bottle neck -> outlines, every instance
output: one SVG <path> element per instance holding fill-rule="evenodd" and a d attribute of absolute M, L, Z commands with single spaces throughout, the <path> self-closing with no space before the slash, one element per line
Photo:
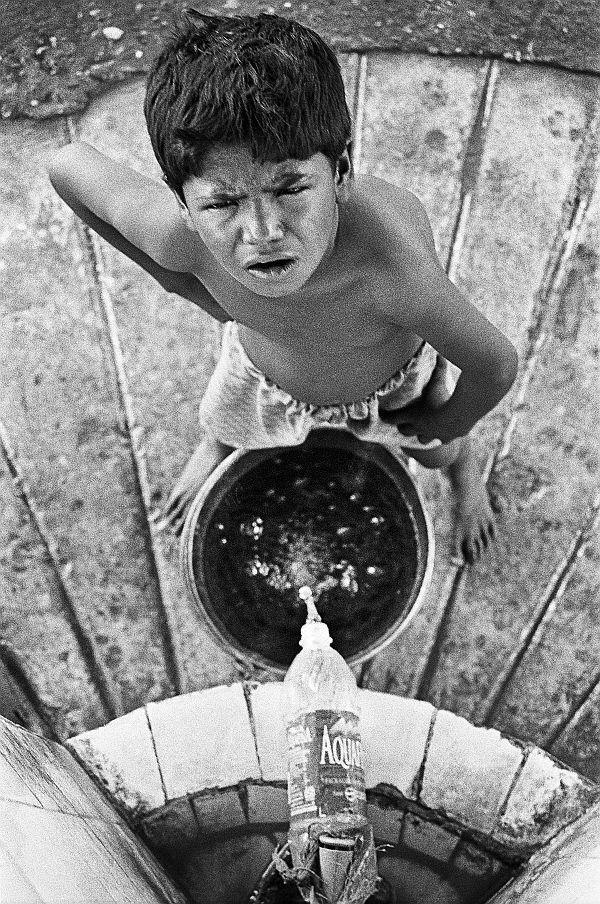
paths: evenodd
<path fill-rule="evenodd" d="M 323 622 L 309 620 L 302 626 L 301 633 L 300 645 L 303 649 L 318 650 L 328 649 L 332 642 L 327 625 Z"/>

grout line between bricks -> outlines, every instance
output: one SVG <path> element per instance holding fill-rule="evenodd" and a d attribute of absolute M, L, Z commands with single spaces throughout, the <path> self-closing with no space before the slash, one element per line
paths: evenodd
<path fill-rule="evenodd" d="M 583 693 L 579 696 L 569 712 L 568 716 L 561 720 L 551 733 L 541 740 L 540 745 L 546 749 L 550 750 L 558 740 L 561 735 L 571 728 L 575 727 L 594 697 L 595 693 L 600 686 L 600 671 L 598 671 Z"/>
<path fill-rule="evenodd" d="M 432 680 L 438 664 L 446 626 L 455 603 L 461 592 L 467 573 L 467 564 L 458 565 L 453 564 L 448 572 L 440 598 L 443 603 L 438 606 L 437 617 L 430 635 L 430 639 L 420 660 L 420 668 L 415 674 L 411 688 L 410 696 L 416 699 L 422 700 L 426 699 L 430 689 Z"/>
<path fill-rule="evenodd" d="M 417 803 L 421 803 L 420 798 L 421 794 L 427 758 L 433 736 L 438 710 L 434 708 L 431 718 L 424 748 L 423 757 L 417 773 L 413 782 L 412 792 Z"/>
<path fill-rule="evenodd" d="M 492 834 L 506 813 L 510 799 L 517 784 L 522 774 L 532 749 L 522 748 L 522 755 L 521 760 L 514 774 L 504 800 L 496 815 L 494 826 L 492 828 Z"/>
<path fill-rule="evenodd" d="M 467 223 L 470 215 L 472 195 L 470 193 L 460 199 L 458 215 L 450 245 L 446 268 L 449 280 L 456 281 L 459 262 L 463 251 L 467 230 Z"/>
<path fill-rule="evenodd" d="M 449 248 L 446 270 L 450 279 L 455 281 L 465 241 L 473 196 L 476 190 L 487 129 L 495 97 L 501 67 L 497 61 L 493 61 L 488 64 L 481 95 L 472 128 L 467 142 L 461 175 L 459 208 Z"/>
<path fill-rule="evenodd" d="M 373 658 L 372 658 L 361 664 L 359 672 L 357 678 L 357 684 L 359 688 L 364 689 L 368 689 L 368 685 L 370 673 L 373 663 Z"/>
<path fill-rule="evenodd" d="M 348 76 L 345 82 L 345 92 L 346 102 L 350 113 L 352 128 L 354 127 L 354 110 L 356 101 L 358 77 L 361 53 L 356 52 L 349 52 L 347 55 L 347 64 Z"/>
<path fill-rule="evenodd" d="M 198 814 L 194 805 L 194 801 L 198 795 L 192 793 L 188 793 L 185 795 L 188 800 L 189 806 L 193 816 L 194 822 L 196 826 L 197 832 L 199 835 L 202 834 L 202 827 L 199 819 Z"/>
<path fill-rule="evenodd" d="M 541 742 L 541 746 L 549 748 L 553 746 L 561 735 L 571 726 L 576 724 L 600 684 L 600 671 L 598 671 L 584 691 L 577 699 L 571 707 L 567 714 Z M 590 535 L 582 545 L 578 551 L 578 555 L 582 554 L 585 548 L 592 539 L 592 532 L 597 530 L 600 517 L 600 493 L 596 498 L 595 502 L 596 512 L 595 517 L 591 520 L 590 531 Z"/>
<path fill-rule="evenodd" d="M 455 866 L 461 847 L 464 842 L 468 840 L 463 830 L 459 830 L 456 834 L 457 840 L 455 845 L 446 863 L 447 869 L 447 875 L 450 875 L 451 871 Z"/>
<path fill-rule="evenodd" d="M 365 53 L 360 53 L 358 63 L 358 72 L 353 103 L 353 120 L 354 126 L 353 135 L 352 158 L 353 169 L 355 173 L 359 173 L 361 170 L 363 147 L 363 135 L 365 115 L 366 90 L 368 70 L 368 55 Z"/>
<path fill-rule="evenodd" d="M 87 253 L 93 276 L 93 289 L 94 301 L 98 304 L 107 333 L 112 354 L 112 364 L 120 406 L 129 442 L 134 474 L 144 520 L 144 529 L 151 568 L 155 578 L 158 591 L 158 611 L 166 665 L 170 680 L 177 694 L 183 693 L 185 689 L 184 672 L 175 640 L 177 631 L 169 607 L 166 603 L 167 594 L 164 577 L 165 567 L 157 545 L 150 514 L 150 491 L 145 458 L 145 451 L 139 441 L 142 428 L 137 425 L 117 322 L 111 296 L 107 286 L 107 273 L 100 240 L 86 224 L 77 224 L 78 230 L 83 237 L 83 251 Z M 77 138 L 77 127 L 71 119 L 67 116 L 66 127 L 70 141 Z"/>
<path fill-rule="evenodd" d="M 407 822 L 408 810 L 404 808 L 401 818 L 400 823 L 398 828 L 397 845 L 399 847 L 404 844 L 404 836 L 407 826 Z"/>
<path fill-rule="evenodd" d="M 90 623 L 68 587 L 68 580 L 72 567 L 72 563 L 61 565 L 57 542 L 45 525 L 43 515 L 36 505 L 24 475 L 18 463 L 17 457 L 12 448 L 9 436 L 4 424 L 0 421 L 0 449 L 5 459 L 14 484 L 27 509 L 28 513 L 42 543 L 57 581 L 60 597 L 67 613 L 68 619 L 105 712 L 110 720 L 124 713 L 119 693 L 104 664 L 90 629 Z"/>
<path fill-rule="evenodd" d="M 148 711 L 148 706 L 144 706 L 144 711 L 150 735 L 154 754 L 160 779 L 163 792 L 165 796 L 165 802 L 169 802 L 169 798 L 159 758 L 158 756 L 156 744 L 151 722 Z"/>
<path fill-rule="evenodd" d="M 240 782 L 237 786 L 237 790 L 238 796 L 244 817 L 248 825 L 250 823 L 249 814 L 249 797 L 247 783 L 245 782 Z"/>
<path fill-rule="evenodd" d="M 498 464 L 509 455 L 513 436 L 517 427 L 542 349 L 547 339 L 546 333 L 542 331 L 537 336 L 531 353 L 526 359 L 520 377 L 517 378 L 519 382 L 511 404 L 511 410 L 497 439 L 495 446 L 491 451 L 483 471 L 483 479 L 487 483 L 496 469 Z"/>
<path fill-rule="evenodd" d="M 51 721 L 43 702 L 34 683 L 17 653 L 9 644 L 0 639 L 0 669 L 5 672 L 5 679 L 10 689 L 8 693 L 15 696 L 15 705 L 9 704 L 11 715 L 11 721 L 15 722 L 28 731 L 39 732 L 54 741 L 61 743 L 63 739 L 57 732 Z M 4 703 L 9 703 L 10 697 Z"/>
<path fill-rule="evenodd" d="M 556 606 L 563 594 L 580 557 L 589 543 L 600 522 L 600 494 L 598 494 L 591 506 L 586 522 L 577 533 L 564 557 L 555 569 L 529 622 L 521 634 L 518 643 L 510 655 L 504 668 L 497 677 L 490 692 L 479 707 L 477 719 L 487 725 L 495 712 L 506 689 L 528 650 L 532 647 L 535 639 L 539 638 L 544 629 L 553 616 Z"/>
<path fill-rule="evenodd" d="M 259 754 L 258 743 L 256 733 L 255 719 L 251 703 L 252 683 L 244 681 L 242 681 L 242 688 L 247 708 L 247 711 L 255 750 L 261 778 L 264 781 L 262 766 Z"/>

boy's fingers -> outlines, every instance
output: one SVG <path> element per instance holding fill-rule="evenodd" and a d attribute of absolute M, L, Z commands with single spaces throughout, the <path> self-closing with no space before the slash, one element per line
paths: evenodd
<path fill-rule="evenodd" d="M 190 500 L 184 493 L 177 493 L 170 496 L 163 511 L 157 515 L 155 526 L 158 531 L 170 528 L 177 535 L 181 534 L 186 520 L 188 508 Z"/>
<path fill-rule="evenodd" d="M 185 516 L 177 520 L 173 525 L 173 531 L 176 536 L 180 536 L 183 530 L 185 523 Z"/>
<path fill-rule="evenodd" d="M 178 518 L 181 517 L 183 508 L 185 504 L 185 500 L 179 499 L 174 501 L 170 508 L 167 508 L 163 511 L 162 516 L 155 524 L 157 530 L 162 530 L 169 527 L 172 527 Z"/>
<path fill-rule="evenodd" d="M 171 496 L 167 501 L 166 505 L 164 509 L 164 514 L 167 515 L 172 513 L 176 511 L 182 502 L 181 497 L 177 496 Z"/>
<path fill-rule="evenodd" d="M 188 501 L 185 496 L 178 494 L 168 501 L 165 511 L 165 516 L 177 517 L 186 506 Z"/>
<path fill-rule="evenodd" d="M 176 536 L 180 536 L 182 532 L 186 519 L 188 511 L 184 510 L 173 516 L 170 520 L 169 525 L 172 531 Z"/>
<path fill-rule="evenodd" d="M 156 531 L 162 531 L 168 529 L 173 530 L 176 534 L 180 534 L 185 522 L 185 514 L 179 516 L 175 515 L 172 515 L 168 517 L 163 517 L 160 521 L 156 522 L 155 527 Z"/>

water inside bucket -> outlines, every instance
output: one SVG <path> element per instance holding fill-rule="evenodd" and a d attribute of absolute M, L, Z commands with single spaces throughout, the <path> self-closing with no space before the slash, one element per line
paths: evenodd
<path fill-rule="evenodd" d="M 317 446 L 278 450 L 273 456 L 263 457 L 242 473 L 214 505 L 206 505 L 207 517 L 197 519 L 192 560 L 194 575 L 205 610 L 218 631 L 237 645 L 286 668 L 298 651 L 298 637 L 307 611 L 298 591 L 309 585 L 321 616 L 329 627 L 336 650 L 350 659 L 378 640 L 409 609 L 423 577 L 424 539 L 415 518 L 414 503 L 399 487 L 398 478 L 375 461 L 345 448 L 324 448 Z"/>

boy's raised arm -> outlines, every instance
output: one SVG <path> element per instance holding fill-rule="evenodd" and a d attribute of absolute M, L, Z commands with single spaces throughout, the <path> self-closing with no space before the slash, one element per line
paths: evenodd
<path fill-rule="evenodd" d="M 67 145 L 54 155 L 48 167 L 50 181 L 59 195 L 84 222 L 116 248 L 148 272 L 165 290 L 189 299 L 219 321 L 230 319 L 192 271 L 198 251 L 189 232 L 181 220 L 176 202 L 169 189 L 163 184 L 140 174 L 101 153 L 83 141 Z"/>
<path fill-rule="evenodd" d="M 389 247 L 392 255 L 391 268 L 402 272 L 401 305 L 388 303 L 383 314 L 400 328 L 418 335 L 462 371 L 454 391 L 446 403 L 434 409 L 428 407 L 420 400 L 396 412 L 386 412 L 386 418 L 395 422 L 410 423 L 416 435 L 426 441 L 438 438 L 444 443 L 467 434 L 477 421 L 494 408 L 512 386 L 518 370 L 518 354 L 510 340 L 461 294 L 448 277 L 436 254 L 434 238 L 426 211 L 418 198 L 406 191 L 402 197 L 402 204 Z"/>

